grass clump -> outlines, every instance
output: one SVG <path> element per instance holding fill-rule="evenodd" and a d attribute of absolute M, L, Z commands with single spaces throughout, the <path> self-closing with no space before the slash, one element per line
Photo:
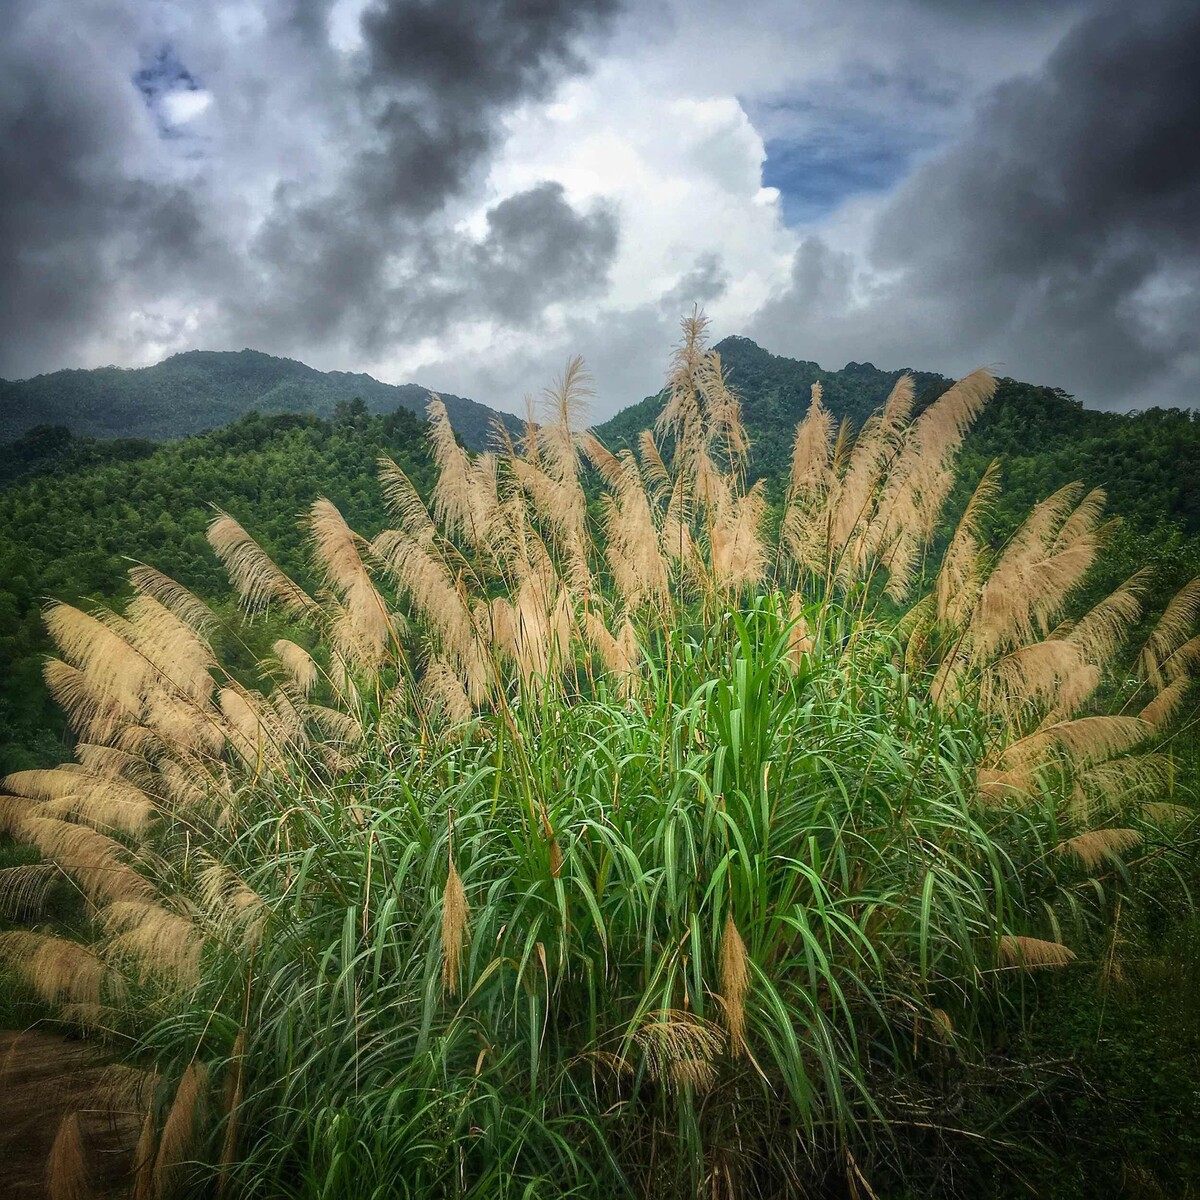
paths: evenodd
<path fill-rule="evenodd" d="M 587 380 L 574 362 L 520 442 L 477 457 L 461 450 L 436 399 L 430 406 L 432 450 L 440 472 L 429 507 L 395 463 L 380 464 L 394 527 L 367 543 L 322 499 L 309 514 L 318 593 L 303 591 L 228 514 L 214 520 L 210 538 L 250 611 L 272 606 L 294 618 L 297 638 L 277 642 L 256 688 L 222 671 L 211 648 L 212 613 L 171 580 L 139 567 L 125 614 L 52 610 L 49 623 L 64 656 L 47 674 L 82 737 L 76 765 L 9 778 L 6 823 L 78 884 L 91 920 L 89 1023 L 131 1035 L 129 1051 L 157 1069 L 138 1186 L 248 1196 L 866 1195 L 920 1134 L 1003 1157 L 1004 1143 L 968 1127 L 956 1089 L 1021 1015 L 1039 974 L 1076 971 L 1116 941 L 1116 913 L 1168 879 L 1192 821 L 1175 788 L 1166 735 L 1200 655 L 1195 587 L 1147 623 L 1138 576 L 1080 616 L 1070 604 L 1107 538 L 1101 494 L 1063 488 L 997 547 L 980 532 L 998 481 L 989 469 L 939 558 L 931 557 L 962 438 L 993 388 L 976 372 L 918 414 L 906 379 L 861 431 L 834 430 L 817 390 L 798 432 L 782 511 L 773 515 L 762 485 L 746 486 L 740 407 L 694 318 L 674 359 L 658 429 L 616 456 L 578 428 Z M 63 987 L 17 951 L 7 955 L 53 1001 Z"/>

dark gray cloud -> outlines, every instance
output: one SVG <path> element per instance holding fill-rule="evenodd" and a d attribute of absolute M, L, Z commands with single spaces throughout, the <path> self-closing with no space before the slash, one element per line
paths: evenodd
<path fill-rule="evenodd" d="M 777 346 L 896 361 L 919 361 L 961 370 L 982 360 L 1038 381 L 1065 386 L 1089 403 L 1120 407 L 1158 402 L 1200 405 L 1200 367 L 1196 349 L 1200 302 L 1200 7 L 1191 0 L 1150 0 L 1133 6 L 1118 0 L 1091 13 L 1066 35 L 1039 75 L 1007 81 L 988 94 L 959 144 L 913 173 L 877 219 L 870 256 L 874 277 L 859 277 L 854 260 L 811 238 L 797 252 L 791 289 L 760 312 L 754 329 Z"/>
<path fill-rule="evenodd" d="M 520 100 L 540 97 L 562 73 L 583 67 L 574 49 L 578 37 L 595 31 L 616 11 L 616 0 L 502 0 L 484 5 L 465 0 L 381 0 L 362 14 L 363 51 L 346 85 L 356 99 L 353 148 L 338 173 L 317 190 L 282 184 L 250 254 L 264 294 L 235 307 L 231 323 L 270 344 L 310 345 L 312 339 L 347 338 L 359 353 L 376 354 L 398 338 L 410 339 L 441 330 L 452 314 L 462 320 L 483 309 L 520 323 L 532 320 L 541 305 L 580 294 L 579 270 L 595 271 L 600 282 L 615 249 L 614 217 L 607 213 L 580 216 L 571 210 L 560 187 L 527 192 L 502 203 L 489 214 L 489 234 L 482 246 L 468 248 L 460 235 L 435 220 L 447 201 L 463 192 L 485 166 L 501 135 L 499 116 Z M 445 282 L 449 268 L 468 272 Z"/>
<path fill-rule="evenodd" d="M 381 0 L 363 13 L 362 30 L 366 45 L 366 64 L 358 83 L 378 136 L 352 175 L 367 205 L 429 212 L 449 193 L 458 189 L 497 136 L 496 111 L 520 99 L 542 96 L 563 71 L 583 67 L 574 50 L 575 39 L 615 12 L 616 0 L 465 0 Z"/>
<path fill-rule="evenodd" d="M 118 10 L 106 29 L 98 29 L 83 11 L 68 34 L 51 13 L 29 2 L 6 9 L 4 47 L 0 54 L 0 375 L 51 362 L 67 342 L 93 327 L 113 300 L 111 281 L 131 271 L 160 282 L 196 251 L 203 225 L 188 194 L 171 181 L 139 179 L 129 173 L 126 163 L 136 144 L 139 122 L 148 119 L 122 66 L 133 67 L 138 61 L 131 45 L 121 46 L 122 23 Z M 79 53 L 88 44 L 103 47 L 100 58 Z"/>
<path fill-rule="evenodd" d="M 467 276 L 478 282 L 478 301 L 486 312 L 507 324 L 526 325 L 548 302 L 572 300 L 604 290 L 607 270 L 617 249 L 617 218 L 608 206 L 597 206 L 587 214 L 579 214 L 566 202 L 561 184 L 546 183 L 503 200 L 487 213 L 488 234 L 483 242 L 471 248 L 472 268 Z"/>
<path fill-rule="evenodd" d="M 579 45 L 607 27 L 618 0 L 378 0 L 363 12 L 357 49 L 332 45 L 328 0 L 268 0 L 241 11 L 245 28 L 221 27 L 201 0 L 177 0 L 157 22 L 150 6 L 118 0 L 102 15 L 64 0 L 17 0 L 0 53 L 0 375 L 21 375 L 78 361 L 91 345 L 133 345 L 149 323 L 175 333 L 187 318 L 207 344 L 258 344 L 275 351 L 362 356 L 445 327 L 451 317 L 491 316 L 512 324 L 533 324 L 544 305 L 575 298 L 603 282 L 616 245 L 616 216 L 603 206 L 576 213 L 558 185 L 535 186 L 494 206 L 482 242 L 463 232 L 449 207 L 478 190 L 503 135 L 502 118 L 517 104 L 543 96 L 565 73 L 582 69 Z M 172 100 L 213 88 L 216 119 L 178 123 Z"/>
<path fill-rule="evenodd" d="M 145 358 L 189 345 L 255 346 L 333 367 L 425 363 L 416 374 L 450 390 L 510 403 L 577 350 L 592 360 L 614 405 L 652 388 L 679 314 L 707 301 L 727 327 L 803 357 L 966 369 L 981 362 L 1074 391 L 1091 403 L 1200 402 L 1200 239 L 1196 238 L 1200 6 L 1190 0 L 1021 0 L 1003 5 L 974 0 L 769 0 L 753 11 L 728 0 L 625 5 L 609 0 L 370 0 L 359 21 L 347 0 L 109 0 L 9 0 L 0 52 L 0 375 Z M 766 182 L 779 185 L 803 236 L 785 290 L 744 322 L 797 243 L 759 182 L 760 136 L 769 147 Z M 559 86 L 600 57 L 594 88 Z"/>
<path fill-rule="evenodd" d="M 618 221 L 611 207 L 599 202 L 580 212 L 569 204 L 559 183 L 544 183 L 504 199 L 486 212 L 487 234 L 480 240 L 436 222 L 430 228 L 414 222 L 328 221 L 312 207 L 291 211 L 289 220 L 272 219 L 256 243 L 253 264 L 260 285 L 234 317 L 234 326 L 254 343 L 301 348 L 334 340 L 368 353 L 446 332 L 457 322 L 489 318 L 504 327 L 530 329 L 548 305 L 576 300 L 603 290 L 618 244 Z M 399 244 L 403 254 L 388 259 Z"/>

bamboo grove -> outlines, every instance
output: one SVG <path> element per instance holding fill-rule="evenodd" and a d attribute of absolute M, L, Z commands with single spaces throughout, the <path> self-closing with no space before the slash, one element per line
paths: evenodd
<path fill-rule="evenodd" d="M 0 871 L 0 905 L 25 926 L 0 933 L 0 959 L 69 1024 L 95 1035 L 120 1063 L 120 1103 L 141 1130 L 133 1160 L 135 1195 L 388 1196 L 594 1195 L 695 1196 L 871 1195 L 869 1177 L 901 1124 L 953 1125 L 935 1080 L 983 1054 L 997 1013 L 1011 1012 L 1032 973 L 1104 958 L 1118 970 L 1116 914 L 1169 876 L 1193 816 L 1173 777 L 1170 734 L 1200 660 L 1200 580 L 1156 614 L 1143 613 L 1144 572 L 1081 613 L 1077 597 L 1111 530 L 1101 492 L 1072 484 L 1044 500 L 1002 544 L 984 535 L 1000 468 L 988 468 L 962 514 L 946 514 L 959 446 L 994 389 L 988 373 L 972 373 L 919 411 L 907 376 L 862 429 L 838 428 L 814 386 L 780 504 L 746 477 L 748 447 L 738 403 L 696 317 L 685 322 L 656 427 L 616 452 L 580 429 L 589 389 L 576 360 L 521 437 L 477 457 L 462 450 L 436 397 L 429 406 L 429 435 L 439 474 L 428 504 L 392 461 L 378 471 L 394 527 L 367 541 L 323 498 L 307 514 L 315 590 L 288 578 L 235 518 L 219 512 L 208 535 L 251 619 L 268 609 L 293 623 L 251 681 L 223 669 L 213 648 L 217 619 L 204 602 L 146 565 L 131 571 L 133 597 L 120 613 L 50 605 L 45 618 L 58 650 L 45 677 L 78 736 L 74 763 L 7 777 L 0 821 L 41 860 Z M 54 1195 L 84 1195 L 90 1168 L 73 1117 L 62 1125 L 51 1165 Z M 46 895 L 68 880 L 82 913 L 69 932 L 41 920 Z"/>

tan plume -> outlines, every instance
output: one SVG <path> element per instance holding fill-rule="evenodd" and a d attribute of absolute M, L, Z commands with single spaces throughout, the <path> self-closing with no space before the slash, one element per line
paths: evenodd
<path fill-rule="evenodd" d="M 277 639 L 272 648 L 281 669 L 303 697 L 307 698 L 316 684 L 319 674 L 317 664 L 307 650 L 296 643 L 287 639 Z"/>
<path fill-rule="evenodd" d="M 473 711 L 471 702 L 461 680 L 451 665 L 441 656 L 433 656 L 427 664 L 421 680 L 421 691 L 436 709 L 440 710 L 451 724 L 460 724 L 469 720 Z"/>
<path fill-rule="evenodd" d="M 1087 831 L 1068 839 L 1055 848 L 1057 853 L 1075 857 L 1085 868 L 1094 869 L 1109 857 L 1118 855 L 1141 843 L 1142 835 L 1139 831 L 1129 828 L 1105 828 Z"/>
<path fill-rule="evenodd" d="M 557 480 L 537 466 L 516 458 L 509 464 L 514 476 L 529 498 L 536 513 L 540 516 L 552 533 L 567 575 L 575 589 L 582 592 L 591 589 L 591 576 L 587 560 L 588 537 L 586 527 L 586 498 L 576 478 Z"/>
<path fill-rule="evenodd" d="M 217 620 L 216 616 L 208 605 L 181 584 L 151 566 L 139 565 L 129 570 L 129 577 L 134 590 L 139 594 L 155 600 L 192 629 L 197 634 L 207 638 Z"/>
<path fill-rule="evenodd" d="M 1140 617 L 1142 610 L 1140 597 L 1149 580 L 1149 570 L 1142 569 L 1093 607 L 1074 624 L 1067 636 L 1074 643 L 1080 646 L 1086 658 L 1091 662 L 1104 663 L 1112 659 L 1126 640 L 1132 626 Z"/>
<path fill-rule="evenodd" d="M 627 1040 L 641 1051 L 648 1076 L 660 1082 L 669 1090 L 690 1089 L 702 1094 L 710 1090 L 716 1081 L 717 1074 L 714 1060 L 724 1047 L 725 1039 L 719 1027 L 686 1010 L 668 1010 L 652 1014 L 638 1024 Z"/>
<path fill-rule="evenodd" d="M 541 462 L 547 474 L 560 483 L 569 484 L 577 479 L 578 461 L 575 432 L 585 424 L 587 406 L 594 393 L 582 357 L 575 356 L 569 359 L 563 372 L 543 394 L 545 417 L 537 431 Z"/>
<path fill-rule="evenodd" d="M 1160 689 L 1164 686 L 1163 667 L 1188 639 L 1200 615 L 1200 577 L 1196 577 L 1180 589 L 1168 604 L 1143 648 L 1140 657 L 1142 669 L 1153 686 Z"/>
<path fill-rule="evenodd" d="M 157 1198 L 165 1198 L 173 1194 L 182 1181 L 183 1167 L 193 1150 L 199 1128 L 206 1116 L 208 1079 L 206 1068 L 198 1062 L 192 1062 L 185 1070 L 178 1085 L 161 1133 L 153 1170 L 154 1191 Z"/>
<path fill-rule="evenodd" d="M 613 676 L 617 684 L 618 695 L 625 700 L 640 691 L 640 678 L 638 669 L 641 653 L 635 629 L 626 615 L 615 636 L 609 629 L 602 616 L 592 608 L 584 612 L 584 632 L 599 656 L 605 670 Z"/>
<path fill-rule="evenodd" d="M 80 737 L 92 742 L 108 743 L 122 728 L 138 723 L 138 709 L 126 707 L 118 698 L 105 695 L 95 683 L 81 670 L 59 659 L 48 658 L 43 667 L 43 674 L 49 693 L 66 715 L 71 726 Z"/>
<path fill-rule="evenodd" d="M 980 701 L 984 711 L 1004 717 L 1013 728 L 1020 728 L 1022 714 L 1028 709 L 1052 710 L 1060 716 L 1070 716 L 1093 693 L 1102 678 L 1099 669 L 1087 662 L 1079 645 L 1065 639 L 1049 639 L 1023 646 L 1004 655 L 983 673 Z"/>
<path fill-rule="evenodd" d="M 1001 962 L 1028 970 L 1064 967 L 1076 959 L 1076 953 L 1062 943 L 1018 935 L 1005 935 L 1000 938 L 999 953 Z"/>
<path fill-rule="evenodd" d="M 641 432 L 638 439 L 638 451 L 643 474 L 653 492 L 656 502 L 670 485 L 670 474 L 651 430 L 647 429 Z"/>
<path fill-rule="evenodd" d="M 47 1200 L 91 1200 L 95 1193 L 92 1189 L 78 1113 L 73 1111 L 65 1114 L 59 1125 L 47 1162 Z"/>
<path fill-rule="evenodd" d="M 25 930 L 0 931 L 0 960 L 16 973 L 48 1004 L 71 1003 L 100 1006 L 105 998 L 123 995 L 123 979 L 90 948 L 66 938 Z"/>
<path fill-rule="evenodd" d="M 797 425 L 793 445 L 788 497 L 781 532 L 783 544 L 797 563 L 816 574 L 824 571 L 829 551 L 829 498 L 836 481 L 832 461 L 833 439 L 833 417 L 823 405 L 821 384 L 813 383 L 811 389 L 811 401 L 806 415 Z"/>
<path fill-rule="evenodd" d="M 981 582 L 981 523 L 1000 490 L 1000 460 L 993 460 L 986 469 L 970 498 L 942 560 L 936 580 L 935 587 L 938 620 L 956 627 L 962 624 L 977 599 Z"/>
<path fill-rule="evenodd" d="M 431 541 L 436 533 L 436 528 L 427 508 L 408 476 L 390 457 L 383 456 L 378 459 L 378 475 L 385 502 L 389 512 L 400 524 L 400 529 L 409 537 L 423 543 Z"/>
<path fill-rule="evenodd" d="M 467 935 L 470 911 L 463 883 L 454 863 L 451 858 L 446 884 L 443 891 L 442 908 L 441 940 L 443 956 L 443 988 L 452 995 L 456 995 L 459 989 L 461 960 Z"/>
<path fill-rule="evenodd" d="M 49 817 L 25 816 L 15 831 L 19 840 L 30 842 L 75 880 L 86 894 L 95 902 L 145 899 L 154 894 L 150 882 L 126 863 L 127 850 L 117 841 L 87 827 Z"/>
<path fill-rule="evenodd" d="M 745 1047 L 745 1003 L 750 981 L 747 950 L 731 912 L 726 918 L 721 940 L 720 953 L 720 980 L 722 1009 L 731 1044 L 737 1050 Z"/>
<path fill-rule="evenodd" d="M 209 918 L 219 927 L 239 934 L 247 945 L 259 942 L 268 913 L 268 907 L 264 898 L 226 865 L 201 851 L 198 856 L 204 865 L 197 874 L 197 892 L 200 903 Z"/>
<path fill-rule="evenodd" d="M 372 672 L 383 665 L 395 634 L 395 618 L 375 586 L 359 552 L 367 548 L 367 543 L 351 530 L 336 507 L 325 498 L 320 498 L 312 506 L 309 519 L 310 539 L 314 557 L 325 582 L 339 598 L 351 635 L 341 645 L 361 667 Z"/>
<path fill-rule="evenodd" d="M 477 625 L 467 600 L 467 593 L 461 578 L 455 578 L 437 543 L 421 543 L 400 531 L 384 531 L 373 542 L 374 551 L 410 599 L 417 612 L 428 626 L 443 654 L 468 681 L 468 692 L 473 702 L 481 701 L 489 686 L 486 658 L 491 638 L 487 624 Z"/>
<path fill-rule="evenodd" d="M 88 614 L 67 604 L 52 604 L 45 612 L 44 619 L 47 630 L 63 657 L 82 672 L 99 699 L 113 701 L 129 713 L 140 713 L 144 704 L 146 686 L 153 669 L 152 665 L 135 647 L 135 634 L 131 625 L 114 613 Z"/>
<path fill-rule="evenodd" d="M 144 980 L 155 978 L 189 987 L 197 981 L 204 939 L 200 931 L 191 920 L 169 910 L 156 901 L 115 901 L 101 913 L 108 935 L 107 952 L 119 959 L 132 959 L 139 975 Z"/>
<path fill-rule="evenodd" d="M 1049 631 L 1051 623 L 1060 615 L 1069 595 L 1081 582 L 1094 561 L 1101 541 L 1100 525 L 1102 493 L 1093 492 L 1079 501 L 1081 486 L 1072 483 L 1035 507 L 1008 545 L 985 582 L 971 625 L 971 640 L 977 659 L 986 660 L 999 651 L 1022 645 Z"/>
<path fill-rule="evenodd" d="M 788 660 L 792 668 L 800 668 L 806 656 L 811 655 L 814 649 L 814 643 L 804 611 L 802 594 L 796 591 L 789 599 Z"/>
<path fill-rule="evenodd" d="M 438 473 L 432 496 L 434 518 L 449 535 L 462 532 L 477 549 L 485 548 L 497 508 L 495 465 L 490 455 L 483 455 L 475 464 L 456 440 L 443 401 L 432 394 L 427 410 L 430 443 Z"/>
<path fill-rule="evenodd" d="M 1077 815 L 1091 819 L 1116 813 L 1127 813 L 1131 805 L 1144 803 L 1170 790 L 1171 762 L 1165 755 L 1143 752 L 1123 755 L 1088 764 L 1075 770 L 1072 803 Z"/>
<path fill-rule="evenodd" d="M 717 586 L 732 591 L 759 585 L 765 576 L 768 554 L 762 538 L 762 528 L 767 509 L 764 486 L 760 479 L 744 495 L 733 497 L 718 507 L 711 535 L 711 562 L 714 581 Z"/>
<path fill-rule="evenodd" d="M 41 918 L 56 882 L 62 877 L 59 868 L 54 863 L 28 863 L 0 869 L 0 919 L 12 921 Z"/>
<path fill-rule="evenodd" d="M 626 605 L 634 609 L 644 598 L 662 602 L 668 594 L 670 584 L 667 563 L 661 551 L 652 500 L 647 491 L 637 459 L 629 449 L 613 456 L 591 434 L 583 442 L 585 452 L 599 471 L 609 492 L 604 498 L 605 552 L 619 594 Z"/>
<path fill-rule="evenodd" d="M 1196 820 L 1197 815 L 1194 809 L 1176 803 L 1159 801 L 1145 804 L 1141 810 L 1147 820 L 1163 827 L 1171 827 Z"/>
<path fill-rule="evenodd" d="M 140 1133 L 134 1151 L 132 1170 L 133 1178 L 133 1191 L 132 1200 L 155 1200 L 154 1173 L 154 1163 L 156 1155 L 155 1131 L 152 1114 L 147 1111 L 142 1122 Z"/>
<path fill-rule="evenodd" d="M 1179 711 L 1194 681 L 1190 676 L 1181 676 L 1163 687 L 1148 704 L 1144 706 L 1138 716 L 1150 725 L 1160 728 L 1169 725 Z"/>
<path fill-rule="evenodd" d="M 13 794 L 41 802 L 42 814 L 57 817 L 71 817 L 106 832 L 120 831 L 139 837 L 145 834 L 156 813 L 155 802 L 135 785 L 118 778 L 94 774 L 74 764 L 66 764 L 58 768 L 22 771 L 11 774 L 3 780 L 3 788 Z"/>
<path fill-rule="evenodd" d="M 231 515 L 218 510 L 218 515 L 210 522 L 207 532 L 208 540 L 228 572 L 231 582 L 249 611 L 259 611 L 274 602 L 293 615 L 302 617 L 315 615 L 318 611 L 317 605 L 303 590 L 282 571 L 262 548 Z"/>
<path fill-rule="evenodd" d="M 1012 765 L 1024 765 L 1044 760 L 1048 754 L 1058 750 L 1080 765 L 1096 763 L 1131 749 L 1146 739 L 1152 728 L 1140 718 L 1118 715 L 1103 715 L 1074 718 L 1045 725 L 1006 747 L 1003 753 L 1004 763 Z"/>

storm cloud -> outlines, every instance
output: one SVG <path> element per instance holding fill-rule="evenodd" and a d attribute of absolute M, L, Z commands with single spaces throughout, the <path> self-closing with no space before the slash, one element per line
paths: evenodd
<path fill-rule="evenodd" d="M 1139 5 L 1108 3 L 1068 33 L 1041 72 L 1005 82 L 987 94 L 957 144 L 913 173 L 875 217 L 865 261 L 832 248 L 816 234 L 798 248 L 790 287 L 759 312 L 750 329 L 778 348 L 819 345 L 827 356 L 939 365 L 961 371 L 981 362 L 1078 392 L 1091 403 L 1115 406 L 1200 403 L 1200 358 L 1197 348 L 1200 294 L 1200 8 L 1186 0 L 1154 0 Z"/>
<path fill-rule="evenodd" d="M 8 18 L 0 67 L 0 372 L 53 362 L 69 340 L 87 335 L 109 304 L 120 302 L 116 282 L 135 273 L 153 286 L 195 252 L 204 225 L 189 194 L 168 178 L 138 178 L 127 169 L 141 137 L 154 134 L 143 105 L 119 65 L 134 69 L 137 55 L 119 21 L 104 29 L 84 11 L 68 32 L 47 7 L 23 5 Z"/>
<path fill-rule="evenodd" d="M 138 365 L 181 349 L 254 347 L 328 368 L 363 370 L 516 408 L 579 351 L 597 376 L 597 418 L 656 389 L 682 312 L 706 304 L 716 333 L 748 333 L 772 350 L 837 366 L 851 359 L 960 372 L 983 363 L 1107 406 L 1199 403 L 1200 9 L 1190 0 L 1024 0 L 1003 6 L 970 0 L 770 0 L 751 6 L 722 0 L 155 0 L 11 0 L 0 50 L 0 376 L 17 377 L 67 366 Z"/>
<path fill-rule="evenodd" d="M 132 5 L 78 21 L 67 37 L 58 4 L 21 0 L 0 64 L 0 316 L 0 376 L 59 366 L 89 340 L 120 343 L 141 303 L 156 311 L 171 341 L 172 309 L 207 342 L 263 344 L 276 351 L 309 353 L 329 346 L 347 356 L 373 355 L 394 339 L 427 337 L 454 321 L 487 314 L 504 324 L 532 324 L 542 308 L 601 287 L 617 241 L 617 216 L 602 202 L 578 213 L 551 180 L 505 198 L 488 209 L 482 238 L 456 227 L 453 201 L 480 181 L 512 105 L 541 97 L 563 74 L 584 69 L 576 43 L 601 31 L 615 11 L 615 0 L 507 0 L 486 4 L 382 0 L 361 12 L 359 45 L 341 53 L 329 42 L 332 5 L 301 0 L 266 5 L 238 36 L 241 51 L 220 45 L 220 31 L 203 30 L 203 6 L 179 5 L 174 26 L 157 30 Z M 204 109 L 170 102 L 200 92 L 207 78 L 191 61 L 211 62 L 225 86 L 218 94 L 219 121 L 172 124 L 171 113 Z M 309 141 L 295 146 L 290 161 L 272 161 L 271 132 L 290 121 Z M 174 34 L 184 43 L 162 42 L 146 61 L 148 44 Z"/>

